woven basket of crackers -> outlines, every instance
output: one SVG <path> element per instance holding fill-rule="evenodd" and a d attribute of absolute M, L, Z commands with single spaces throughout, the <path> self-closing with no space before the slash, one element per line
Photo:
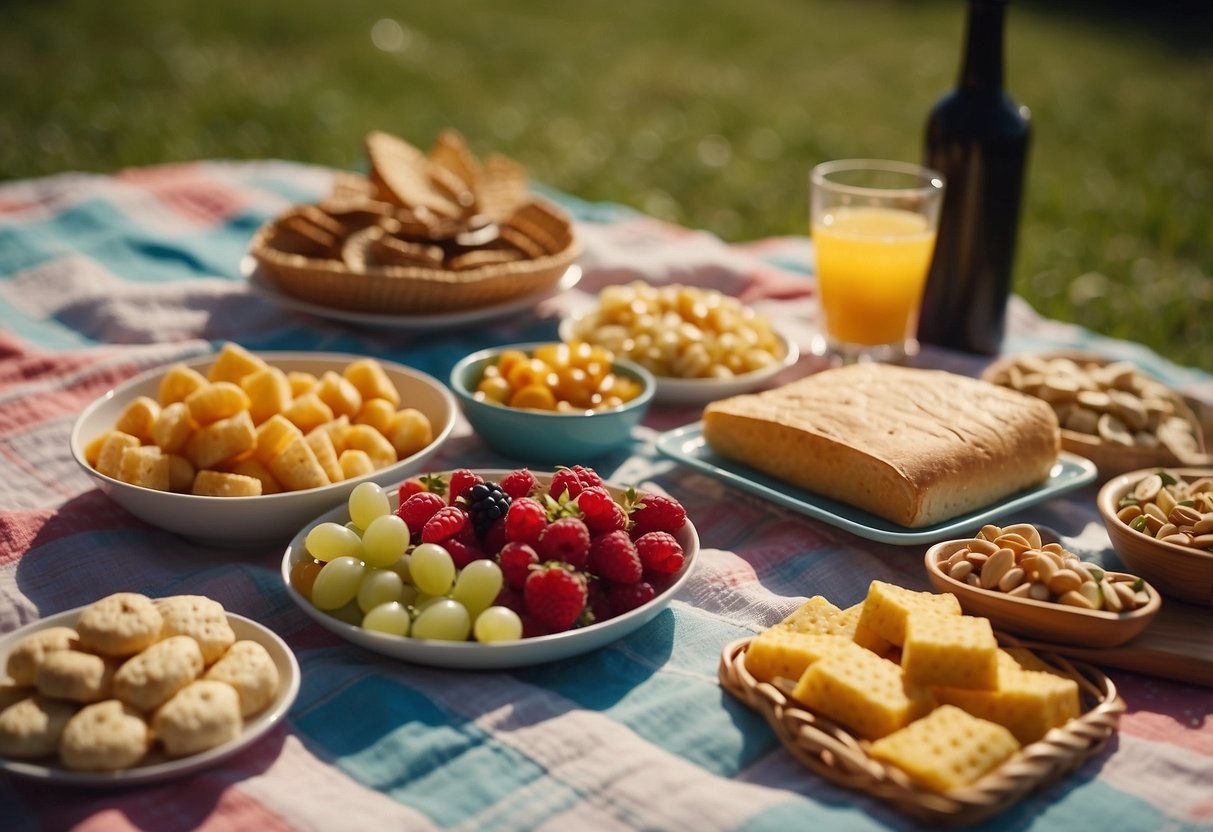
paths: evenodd
<path fill-rule="evenodd" d="M 339 174 L 329 195 L 318 204 L 296 205 L 257 231 L 249 251 L 272 283 L 283 293 L 311 303 L 351 311 L 396 314 L 436 314 L 485 307 L 553 288 L 581 251 L 570 219 L 558 206 L 528 191 L 525 169 L 500 154 L 479 161 L 456 131 L 442 132 L 428 155 L 398 137 L 377 131 L 366 136 L 369 175 Z"/>
<path fill-rule="evenodd" d="M 915 592 L 875 582 L 867 600 L 843 612 L 816 596 L 783 622 L 755 636 L 736 640 L 722 647 L 718 679 L 727 691 L 763 716 L 787 750 L 804 765 L 830 782 L 877 797 L 918 821 L 935 826 L 964 826 L 988 820 L 1031 792 L 1061 779 L 1105 747 L 1126 707 L 1111 680 L 1095 668 L 1050 654 L 1030 652 L 1012 637 L 992 630 L 987 619 L 961 615 L 953 595 Z M 904 647 L 888 641 L 886 625 L 905 629 Z"/>

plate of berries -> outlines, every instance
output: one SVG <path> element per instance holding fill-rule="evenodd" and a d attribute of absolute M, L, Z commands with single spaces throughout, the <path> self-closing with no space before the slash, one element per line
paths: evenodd
<path fill-rule="evenodd" d="M 663 611 L 690 576 L 700 547 L 697 532 L 681 505 L 670 496 L 604 481 L 593 469 L 577 465 L 552 471 L 462 469 L 413 477 L 392 488 L 365 482 L 351 492 L 346 504 L 327 512 L 299 531 L 286 549 L 280 570 L 289 596 L 306 614 L 326 629 L 369 650 L 421 665 L 482 670 L 511 668 L 550 662 L 598 649 L 637 630 Z"/>

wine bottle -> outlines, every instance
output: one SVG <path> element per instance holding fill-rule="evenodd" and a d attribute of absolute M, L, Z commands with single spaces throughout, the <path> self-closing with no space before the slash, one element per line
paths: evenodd
<path fill-rule="evenodd" d="M 946 185 L 935 252 L 925 289 L 918 331 L 918 341 L 988 356 L 999 352 L 1003 338 L 1030 137 L 1029 110 L 1012 99 L 1003 85 L 1003 31 L 1006 0 L 969 0 L 965 49 L 958 85 L 934 105 L 926 126 L 925 157 L 927 166 L 944 174 Z"/>

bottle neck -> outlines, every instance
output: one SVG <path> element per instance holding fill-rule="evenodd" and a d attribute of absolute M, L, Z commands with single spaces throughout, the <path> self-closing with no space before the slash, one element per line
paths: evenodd
<path fill-rule="evenodd" d="M 1003 37 L 1004 15 L 1007 0 L 970 0 L 968 12 L 965 54 L 959 84 L 961 89 L 977 92 L 997 92 L 1003 88 Z"/>

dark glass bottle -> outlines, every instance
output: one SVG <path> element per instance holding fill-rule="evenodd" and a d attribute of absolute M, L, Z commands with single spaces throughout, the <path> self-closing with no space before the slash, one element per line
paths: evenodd
<path fill-rule="evenodd" d="M 1012 100 L 1003 87 L 1003 29 L 1006 0 L 969 0 L 964 58 L 958 86 L 936 103 L 926 124 L 926 166 L 945 174 L 946 186 L 934 259 L 927 281 L 918 332 L 920 342 L 986 355 L 998 354 L 1003 339 L 1030 135 L 1029 111 Z"/>

